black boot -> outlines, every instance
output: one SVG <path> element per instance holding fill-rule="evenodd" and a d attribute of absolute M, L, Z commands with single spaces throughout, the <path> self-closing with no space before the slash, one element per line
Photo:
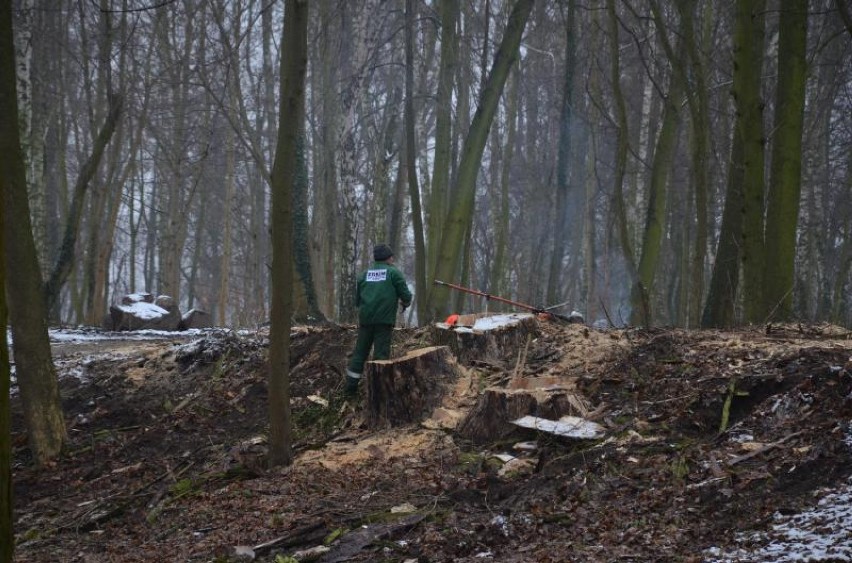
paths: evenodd
<path fill-rule="evenodd" d="M 360 381 L 360 374 L 356 374 L 348 370 L 347 371 L 347 375 L 345 379 L 344 388 L 343 392 L 345 397 L 350 398 L 356 396 L 357 394 Z M 354 374 L 358 377 L 353 377 Z"/>

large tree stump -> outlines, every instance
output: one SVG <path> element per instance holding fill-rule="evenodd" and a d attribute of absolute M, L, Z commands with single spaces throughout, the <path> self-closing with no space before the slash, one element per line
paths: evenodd
<path fill-rule="evenodd" d="M 484 390 L 477 403 L 459 425 L 457 431 L 460 436 L 480 445 L 491 443 L 505 439 L 512 434 L 521 431 L 511 422 L 528 415 L 555 420 L 565 415 L 574 414 L 581 416 L 588 416 L 588 409 L 580 397 L 569 388 L 556 386 L 551 388 L 515 388 L 511 389 L 491 387 Z"/>
<path fill-rule="evenodd" d="M 367 393 L 367 423 L 372 428 L 397 426 L 420 421 L 430 416 L 435 408 L 439 407 L 444 396 L 459 376 L 460 370 L 448 347 L 440 346 L 421 349 L 413 351 L 400 358 L 367 362 L 365 369 L 365 374 Z"/>
<path fill-rule="evenodd" d="M 448 346 L 461 364 L 468 365 L 474 360 L 497 363 L 514 361 L 527 344 L 528 339 L 536 337 L 539 333 L 537 321 L 532 314 L 481 314 L 460 316 L 455 326 L 451 326 L 444 323 L 436 323 L 431 326 L 431 339 L 434 344 Z"/>

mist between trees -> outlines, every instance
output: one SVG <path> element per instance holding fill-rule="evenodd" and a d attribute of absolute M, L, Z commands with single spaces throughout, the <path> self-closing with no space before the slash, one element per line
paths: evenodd
<path fill-rule="evenodd" d="M 592 322 L 647 325 L 716 326 L 789 319 L 852 324 L 849 284 L 852 255 L 852 23 L 844 0 L 603 0 L 581 1 L 317 0 L 309 3 L 305 124 L 278 123 L 283 2 L 257 0 L 91 1 L 22 0 L 14 3 L 18 114 L 33 237 L 53 321 L 99 325 L 110 304 L 141 290 L 174 297 L 182 309 L 206 309 L 218 325 L 255 326 L 268 321 L 270 289 L 270 182 L 278 128 L 304 127 L 293 197 L 294 319 L 354 321 L 354 276 L 369 263 L 373 244 L 388 242 L 412 287 L 419 322 L 484 308 L 483 303 L 431 284 L 437 278 L 542 307 L 565 302 Z"/>

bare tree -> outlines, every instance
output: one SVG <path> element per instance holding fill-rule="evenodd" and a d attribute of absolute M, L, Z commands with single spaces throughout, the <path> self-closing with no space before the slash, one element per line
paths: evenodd
<path fill-rule="evenodd" d="M 47 317 L 41 276 L 31 224 L 23 155 L 19 138 L 17 99 L 15 88 L 15 63 L 12 46 L 11 8 L 8 2 L 0 7 L 0 108 L 0 185 L 2 190 L 4 221 L 4 254 L 6 271 L 14 270 L 17 274 L 6 281 L 16 374 L 21 395 L 31 450 L 37 463 L 42 464 L 58 455 L 66 438 L 65 427 L 56 374 L 52 361 L 46 321 Z"/>
<path fill-rule="evenodd" d="M 0 562 L 12 563 L 15 543 L 13 517 L 11 429 L 10 394 L 10 370 L 8 350 L 7 331 L 3 330 L 0 336 Z M 0 326 L 6 327 L 8 314 L 6 298 L 5 221 L 5 214 L 0 212 Z M 17 121 L 17 115 L 13 110 L 15 104 L 8 103 L 14 101 L 14 90 L 9 88 L 7 80 L 0 91 L 0 127 L 4 131 Z M 0 7 L 0 53 L 11 53 L 12 31 L 11 4 L 5 1 Z M 14 62 L 9 55 L 0 55 L 0 76 L 7 78 L 14 75 Z M 0 176 L 0 189 L 4 194 L 8 190 L 6 174 Z M 10 93 L 13 98 L 9 99 Z"/>
<path fill-rule="evenodd" d="M 304 134 L 304 95 L 307 64 L 307 37 L 308 3 L 304 0 L 286 0 L 280 72 L 281 88 L 278 141 L 272 175 L 272 237 L 273 259 L 269 373 L 270 461 L 271 465 L 288 465 L 292 460 L 289 396 L 289 370 L 290 316 L 292 309 L 292 254 L 293 250 L 292 211 L 292 194 L 300 172 L 298 164 L 301 158 L 297 153 L 304 147 L 300 139 Z"/>
<path fill-rule="evenodd" d="M 776 89 L 775 118 L 766 222 L 766 265 L 763 285 L 764 310 L 771 318 L 789 320 L 792 316 L 793 291 L 797 230 L 800 204 L 802 157 L 802 141 L 807 71 L 806 53 L 808 14 L 808 0 L 790 0 L 781 7 L 779 30 L 778 81 Z"/>
<path fill-rule="evenodd" d="M 440 247 L 436 275 L 440 279 L 454 279 L 461 256 L 461 248 L 471 225 L 473 214 L 477 175 L 491 124 L 509 72 L 517 58 L 521 38 L 533 5 L 533 0 L 518 0 L 514 5 L 481 97 L 480 101 L 464 143 L 455 190 Z M 446 286 L 439 286 L 430 294 L 426 309 L 428 318 L 439 318 L 446 313 L 449 302 Z"/>

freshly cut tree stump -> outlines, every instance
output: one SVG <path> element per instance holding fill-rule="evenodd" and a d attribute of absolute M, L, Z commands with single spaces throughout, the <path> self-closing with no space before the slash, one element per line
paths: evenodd
<path fill-rule="evenodd" d="M 492 443 L 503 439 L 520 430 L 511 422 L 528 415 L 555 420 L 565 415 L 574 414 L 586 417 L 588 411 L 580 398 L 569 390 L 563 389 L 509 389 L 492 387 L 484 390 L 476 404 L 457 428 L 458 434 L 478 445 Z"/>
<path fill-rule="evenodd" d="M 372 428 L 392 427 L 420 421 L 430 416 L 435 408 L 439 407 L 444 396 L 460 375 L 460 369 L 448 348 L 444 346 L 415 350 L 402 357 L 389 360 L 379 360 L 368 362 L 365 367 L 367 416 L 367 423 Z"/>
<path fill-rule="evenodd" d="M 448 346 L 461 364 L 468 365 L 474 360 L 499 363 L 504 362 L 513 363 L 527 344 L 528 338 L 534 338 L 539 334 L 538 325 L 534 315 L 514 313 L 512 314 L 481 314 L 460 316 L 455 326 L 451 326 L 444 323 L 436 323 L 431 326 L 431 339 L 434 344 Z"/>

